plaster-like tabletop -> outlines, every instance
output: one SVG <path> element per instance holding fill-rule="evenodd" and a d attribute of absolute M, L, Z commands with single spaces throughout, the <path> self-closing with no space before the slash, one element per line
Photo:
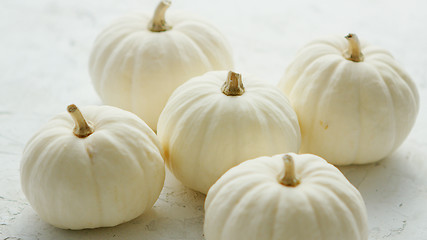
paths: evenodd
<path fill-rule="evenodd" d="M 16 0 L 2 0 L 0 6 L 0 215 L 0 239 L 163 239 L 178 239 L 195 240 L 203 239 L 204 196 L 184 187 L 168 171 L 165 186 L 158 201 L 152 209 L 133 221 L 111 228 L 76 231 L 57 229 L 42 221 L 27 202 L 20 188 L 19 165 L 25 143 L 49 118 L 65 110 L 66 106 L 72 102 L 80 106 L 102 104 L 92 86 L 87 67 L 89 53 L 96 35 L 112 21 L 125 13 L 139 10 L 151 14 L 158 1 L 138 0 L 115 1 L 111 0 L 71 1 L 39 0 L 34 1 Z M 377 163 L 360 166 L 339 167 L 361 193 L 368 209 L 370 240 L 388 239 L 417 240 L 427 239 L 427 108 L 425 104 L 427 99 L 427 16 L 425 12 L 427 2 L 416 0 L 399 1 L 381 0 L 344 1 L 338 0 L 274 1 L 236 0 L 198 1 L 174 1 L 169 11 L 180 10 L 196 13 L 214 24 L 225 34 L 234 51 L 236 71 L 255 74 L 272 84 L 276 84 L 299 48 L 315 37 L 331 34 L 345 35 L 349 32 L 355 32 L 362 38 L 389 50 L 413 78 L 419 88 L 421 104 L 419 116 L 411 133 L 403 144 L 392 155 Z"/>

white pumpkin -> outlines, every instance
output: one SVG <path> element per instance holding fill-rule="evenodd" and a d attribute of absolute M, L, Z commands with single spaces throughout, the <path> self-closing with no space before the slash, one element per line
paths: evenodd
<path fill-rule="evenodd" d="M 415 84 L 388 51 L 363 42 L 359 44 L 356 34 L 350 34 L 345 37 L 328 37 L 315 40 L 300 50 L 296 58 L 287 69 L 278 87 L 283 90 L 287 95 L 298 116 L 301 129 L 302 138 L 301 153 L 311 153 L 322 156 L 331 163 L 339 165 L 372 163 L 386 157 L 402 143 L 409 133 L 415 121 L 419 107 L 419 96 Z"/>
<path fill-rule="evenodd" d="M 157 120 L 171 93 L 180 85 L 190 78 L 212 70 L 232 69 L 232 59 L 230 47 L 223 35 L 209 23 L 183 13 L 172 13 L 167 16 L 168 25 L 165 21 L 165 11 L 171 2 L 161 1 L 152 19 L 144 14 L 135 14 L 122 17 L 108 27 L 97 37 L 90 57 L 89 70 L 95 88 L 104 103 L 122 108 L 133 112 L 143 119 L 152 129 L 156 131 Z"/>
<path fill-rule="evenodd" d="M 67 108 L 70 114 L 64 113 L 53 118 L 31 138 L 25 147 L 21 164 L 21 179 L 22 189 L 30 204 L 43 220 L 59 228 L 72 229 L 77 229 L 113 226 L 135 218 L 154 205 L 163 187 L 165 175 L 163 152 L 155 134 L 142 120 L 132 113 L 114 107 L 104 106 L 91 106 L 82 108 L 82 114 L 75 105 L 71 105 Z"/>
<path fill-rule="evenodd" d="M 267 85 L 257 78 L 247 75 L 242 76 L 234 72 L 214 71 L 190 80 L 178 88 L 170 98 L 159 119 L 158 128 L 158 135 L 165 152 L 166 164 L 175 176 L 185 185 L 195 190 L 206 193 L 212 184 L 225 172 L 232 167 L 248 159 L 264 155 L 271 155 L 286 151 L 298 151 L 300 144 L 300 132 L 296 114 L 292 109 L 283 93 L 273 86 Z"/>
<path fill-rule="evenodd" d="M 271 157 L 262 157 L 244 162 L 228 171 L 212 186 L 207 195 L 205 205 L 205 212 L 204 233 L 207 240 L 234 240 L 238 239 L 253 240 L 280 240 L 284 239 L 301 240 L 368 240 L 367 216 L 365 204 L 359 192 L 345 177 L 338 169 L 321 158 L 312 154 L 299 155 L 290 153 Z"/>

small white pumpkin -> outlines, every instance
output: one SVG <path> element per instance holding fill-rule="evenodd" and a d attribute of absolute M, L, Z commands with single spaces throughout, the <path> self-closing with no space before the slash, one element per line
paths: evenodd
<path fill-rule="evenodd" d="M 225 172 L 232 167 L 248 159 L 266 155 L 271 155 L 286 151 L 298 151 L 300 144 L 300 132 L 296 114 L 292 109 L 283 93 L 273 86 L 268 85 L 253 76 L 245 75 L 243 81 L 241 75 L 233 72 L 219 71 L 214 71 L 190 80 L 178 88 L 170 98 L 159 119 L 158 128 L 158 136 L 165 152 L 167 166 L 184 185 L 206 194 L 211 185 Z"/>
<path fill-rule="evenodd" d="M 332 37 L 315 40 L 300 50 L 296 58 L 286 71 L 278 86 L 287 94 L 298 116 L 301 129 L 302 139 L 301 152 L 317 154 L 323 157 L 331 163 L 339 165 L 372 163 L 386 157 L 402 143 L 409 133 L 415 121 L 419 107 L 419 97 L 417 89 L 413 81 L 399 65 L 389 52 L 378 47 L 359 42 L 356 34 L 350 34 L 345 37 Z"/>
<path fill-rule="evenodd" d="M 180 85 L 192 77 L 200 75 L 208 71 L 217 70 L 231 69 L 233 64 L 230 47 L 223 35 L 215 27 L 202 20 L 182 13 L 168 14 L 168 25 L 165 21 L 165 12 L 171 2 L 162 0 L 157 8 L 152 19 L 144 14 L 136 14 L 124 16 L 107 28 L 97 37 L 90 57 L 89 70 L 95 88 L 104 103 L 122 108 L 133 112 L 143 119 L 152 129 L 156 131 L 157 120 L 171 93 Z"/>
<path fill-rule="evenodd" d="M 299 155 L 290 153 L 271 157 L 262 157 L 244 162 L 228 171 L 212 186 L 207 195 L 205 206 L 205 214 L 204 233 L 207 240 L 234 240 L 238 239 L 253 240 L 280 240 L 284 239 L 303 240 L 368 240 L 367 212 L 364 202 L 359 192 L 345 177 L 338 169 L 321 158 L 312 154 Z"/>
<path fill-rule="evenodd" d="M 163 187 L 165 175 L 163 152 L 155 134 L 145 123 L 134 114 L 114 107 L 104 106 L 91 106 L 82 108 L 83 115 L 75 105 L 70 105 L 67 111 L 71 114 L 63 113 L 53 118 L 31 138 L 25 147 L 21 164 L 21 182 L 23 191 L 31 205 L 43 220 L 59 228 L 76 229 L 104 227 L 117 225 L 135 218 L 154 205 Z"/>

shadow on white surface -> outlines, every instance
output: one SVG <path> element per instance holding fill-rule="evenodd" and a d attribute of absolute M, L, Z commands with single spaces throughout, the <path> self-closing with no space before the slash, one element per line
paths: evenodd
<path fill-rule="evenodd" d="M 423 206 L 427 198 L 427 180 L 424 175 L 427 173 L 426 152 L 424 149 L 407 146 L 410 144 L 405 144 L 388 157 L 376 163 L 356 166 L 344 166 L 339 168 L 354 186 L 359 189 L 363 197 L 367 207 L 370 230 L 370 239 L 427 239 L 427 229 L 420 227 L 419 221 L 426 221 L 425 217 L 427 213 L 426 209 L 419 206 Z"/>
<path fill-rule="evenodd" d="M 41 220 L 33 209 L 28 204 L 25 208 L 17 217 L 11 227 L 10 236 L 18 236 L 24 239 L 77 239 L 81 240 L 88 239 L 92 240 L 123 239 L 165 239 L 188 240 L 199 240 L 203 239 L 203 227 L 204 209 L 203 207 L 205 195 L 193 191 L 183 186 L 167 170 L 167 176 L 165 186 L 156 204 L 149 210 L 132 221 L 113 227 L 79 230 L 66 230 L 57 228 Z M 13 237 L 8 239 L 14 239 Z"/>

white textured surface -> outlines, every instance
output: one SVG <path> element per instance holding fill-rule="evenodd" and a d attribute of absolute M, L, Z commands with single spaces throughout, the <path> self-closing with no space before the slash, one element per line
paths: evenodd
<path fill-rule="evenodd" d="M 0 12 L 0 122 L 2 126 L 0 133 L 0 239 L 202 239 L 203 207 L 204 196 L 186 189 L 168 173 L 165 187 L 160 198 L 153 209 L 135 220 L 117 227 L 78 231 L 73 231 L 57 229 L 41 221 L 28 204 L 20 189 L 19 164 L 23 147 L 32 134 L 51 117 L 64 110 L 71 102 L 78 105 L 101 104 L 93 89 L 87 71 L 88 56 L 95 36 L 109 23 L 118 16 L 127 12 L 139 10 L 151 13 L 158 1 L 138 0 L 115 1 L 111 0 L 71 1 L 39 0 L 35 1 L 13 0 L 1 0 Z M 300 1 L 226 1 L 175 1 L 171 8 L 195 12 L 213 23 L 226 34 L 234 50 L 237 71 L 254 73 L 264 78 L 267 82 L 276 83 L 297 51 L 303 44 L 320 35 L 358 33 L 359 37 L 388 49 L 402 63 L 419 87 L 421 98 L 421 109 L 414 129 L 402 146 L 391 156 L 376 164 L 340 168 L 350 180 L 360 190 L 368 209 L 371 240 L 384 239 L 420 240 L 427 239 L 427 178 L 427 107 L 425 103 L 427 99 L 427 34 L 425 30 L 427 22 L 426 2 L 417 0 L 398 1 L 380 0 L 346 1 L 334 0 L 318 1 L 314 0 Z"/>

